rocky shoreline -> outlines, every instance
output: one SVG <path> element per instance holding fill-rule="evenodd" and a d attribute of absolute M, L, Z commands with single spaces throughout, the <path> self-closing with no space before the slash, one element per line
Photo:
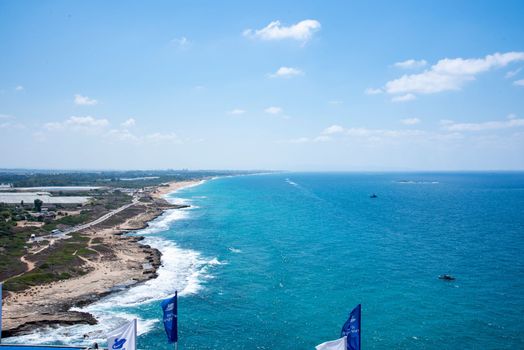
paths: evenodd
<path fill-rule="evenodd" d="M 81 307 L 91 304 L 112 293 L 123 290 L 157 277 L 157 270 L 161 264 L 161 251 L 141 243 L 143 236 L 131 236 L 125 235 L 148 227 L 149 223 L 170 209 L 182 209 L 189 205 L 177 205 L 168 203 L 163 197 L 167 189 L 163 191 L 155 191 L 153 204 L 149 205 L 140 204 L 135 207 L 133 212 L 127 214 L 124 222 L 105 227 L 101 224 L 81 232 L 92 239 L 96 239 L 103 242 L 105 250 L 96 251 L 99 255 L 95 261 L 86 260 L 85 265 L 91 270 L 83 276 L 39 286 L 35 286 L 22 292 L 10 293 L 4 301 L 4 319 L 2 337 L 6 337 L 26 334 L 37 328 L 51 325 L 96 324 L 97 320 L 88 312 L 70 311 L 74 307 Z M 180 183 L 176 183 L 177 187 L 169 186 L 170 192 L 183 187 Z M 189 186 L 197 182 L 188 182 L 182 185 Z M 97 244 L 90 249 L 96 250 Z"/>

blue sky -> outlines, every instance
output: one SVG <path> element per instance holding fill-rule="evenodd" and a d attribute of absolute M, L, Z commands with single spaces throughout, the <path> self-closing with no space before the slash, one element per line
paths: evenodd
<path fill-rule="evenodd" d="M 151 169 L 164 168 L 333 170 L 524 170 L 524 3 L 520 1 L 286 1 L 5 1 L 0 1 L 0 143 L 2 151 L 0 167 L 103 169 Z"/>

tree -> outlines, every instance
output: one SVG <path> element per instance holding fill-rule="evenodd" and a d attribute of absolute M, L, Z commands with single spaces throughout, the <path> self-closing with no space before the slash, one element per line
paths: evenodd
<path fill-rule="evenodd" d="M 41 208 L 43 203 L 43 201 L 39 199 L 35 199 L 34 202 L 34 207 L 35 211 L 40 212 L 41 212 Z"/>

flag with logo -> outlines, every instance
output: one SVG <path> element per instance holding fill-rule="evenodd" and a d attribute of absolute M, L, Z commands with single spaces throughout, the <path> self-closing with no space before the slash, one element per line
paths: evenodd
<path fill-rule="evenodd" d="M 331 341 L 325 342 L 316 346 L 315 349 L 318 350 L 347 350 L 347 337 L 345 336 L 341 338 L 333 341 Z"/>
<path fill-rule="evenodd" d="M 161 305 L 163 312 L 163 322 L 165 330 L 169 343 L 176 343 L 178 340 L 178 329 L 177 318 L 178 314 L 177 301 L 177 292 L 175 292 L 175 296 L 171 298 L 162 301 Z"/>
<path fill-rule="evenodd" d="M 358 304 L 351 312 L 348 319 L 344 325 L 341 332 L 341 337 L 347 336 L 347 350 L 361 350 L 361 304 Z"/>
<path fill-rule="evenodd" d="M 0 283 L 0 344 L 1 342 L 2 323 L 2 305 L 3 301 L 2 296 L 2 289 L 3 285 L 4 284 Z"/>
<path fill-rule="evenodd" d="M 137 323 L 136 318 L 130 322 L 119 328 L 109 333 L 107 337 L 108 350 L 136 350 Z"/>

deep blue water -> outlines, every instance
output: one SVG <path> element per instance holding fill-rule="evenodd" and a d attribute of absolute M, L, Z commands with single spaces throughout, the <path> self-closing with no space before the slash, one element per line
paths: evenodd
<path fill-rule="evenodd" d="M 166 264 L 156 282 L 137 287 L 111 299 L 109 303 L 118 304 L 120 299 L 128 301 L 124 307 L 111 307 L 108 317 L 123 313 L 138 315 L 143 326 L 138 342 L 142 349 L 169 349 L 161 326 L 158 302 L 147 302 L 148 298 L 162 298 L 176 288 L 182 291 L 179 305 L 180 349 L 312 349 L 319 343 L 337 338 L 349 311 L 358 303 L 362 304 L 362 349 L 524 349 L 524 173 L 429 173 L 419 174 L 333 173 L 311 174 L 289 173 L 259 176 L 243 176 L 213 180 L 173 195 L 187 199 L 194 207 L 180 216 L 159 219 L 146 233 L 153 244 L 177 244 L 163 249 Z M 449 282 L 437 279 L 440 274 L 452 274 L 457 280 Z M 379 195 L 375 200 L 368 196 L 373 193 Z"/>

